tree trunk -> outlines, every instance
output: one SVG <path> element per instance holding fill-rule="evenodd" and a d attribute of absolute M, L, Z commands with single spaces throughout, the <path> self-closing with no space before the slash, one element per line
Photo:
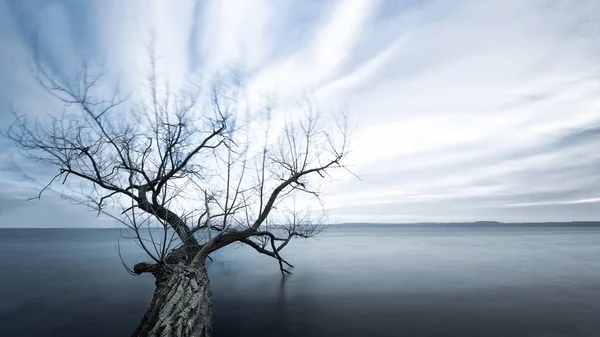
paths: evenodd
<path fill-rule="evenodd" d="M 208 275 L 205 266 L 191 267 L 180 264 L 175 266 L 171 265 L 162 266 L 153 273 L 156 278 L 156 289 L 149 308 L 132 336 L 159 337 L 212 337 L 212 297 Z"/>

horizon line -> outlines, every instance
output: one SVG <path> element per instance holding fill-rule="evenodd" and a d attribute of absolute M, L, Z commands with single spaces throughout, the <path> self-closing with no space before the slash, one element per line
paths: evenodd
<path fill-rule="evenodd" d="M 469 224 L 492 224 L 496 225 L 511 224 L 526 224 L 530 225 L 543 224 L 591 224 L 600 225 L 600 220 L 584 220 L 562 221 L 533 221 L 511 222 L 487 220 L 482 220 L 478 221 L 456 221 L 440 222 L 432 221 L 410 222 L 352 222 L 334 223 L 323 225 L 326 226 L 355 225 L 424 225 L 431 224 L 446 225 Z M 107 227 L 89 226 L 87 227 L 0 227 L 0 230 L 5 229 L 128 229 L 130 228 L 117 226 L 113 227 Z"/>

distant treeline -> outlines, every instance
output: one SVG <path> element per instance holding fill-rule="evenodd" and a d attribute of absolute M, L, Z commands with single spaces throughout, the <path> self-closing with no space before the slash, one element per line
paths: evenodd
<path fill-rule="evenodd" d="M 547 222 L 510 222 L 488 221 L 476 221 L 472 222 L 424 222 L 402 223 L 348 223 L 332 224 L 335 226 L 357 226 L 376 226 L 419 225 L 427 225 L 444 226 L 448 225 L 457 226 L 534 226 L 532 225 L 539 226 L 600 226 L 600 221 L 579 221 Z"/>

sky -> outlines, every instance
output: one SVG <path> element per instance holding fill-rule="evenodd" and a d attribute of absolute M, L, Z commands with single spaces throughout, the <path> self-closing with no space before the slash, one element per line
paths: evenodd
<path fill-rule="evenodd" d="M 33 117 L 49 113 L 59 105 L 37 85 L 30 69 L 36 55 L 60 78 L 74 76 L 83 59 L 104 67 L 127 88 L 135 88 L 145 75 L 149 32 L 155 32 L 159 75 L 165 75 L 174 83 L 180 83 L 193 74 L 210 76 L 232 67 L 241 67 L 250 98 L 272 93 L 285 103 L 309 95 L 325 109 L 347 107 L 352 121 L 351 153 L 347 163 L 360 179 L 344 174 L 323 186 L 323 196 L 331 222 L 451 222 L 489 220 L 510 222 L 600 220 L 600 11 L 600 2 L 589 0 L 401 0 L 393 1 L 359 0 L 332 1 L 300 0 L 162 1 L 0 0 L 0 127 L 5 128 L 11 122 L 10 108 Z M 24 201 L 38 192 L 49 169 L 22 159 L 9 141 L 0 138 L 0 227 L 64 227 L 115 226 L 111 221 L 69 203 L 50 191 L 38 201 Z"/>

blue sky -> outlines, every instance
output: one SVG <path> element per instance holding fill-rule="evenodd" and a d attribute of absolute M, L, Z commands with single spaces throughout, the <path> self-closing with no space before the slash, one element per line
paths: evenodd
<path fill-rule="evenodd" d="M 273 93 L 283 102 L 291 102 L 309 93 L 325 109 L 346 105 L 355 123 L 349 165 L 363 180 L 340 174 L 334 183 L 324 185 L 324 198 L 332 222 L 472 221 L 476 220 L 529 221 L 599 220 L 600 216 L 600 26 L 600 2 L 588 0 L 390 1 L 347 0 L 343 1 L 258 0 L 230 1 L 0 0 L 0 127 L 10 123 L 9 106 L 31 116 L 42 116 L 60 107 L 34 82 L 30 67 L 35 54 L 62 79 L 74 75 L 84 58 L 109 70 L 111 77 L 135 92 L 146 73 L 148 32 L 155 31 L 160 74 L 179 84 L 192 74 L 209 76 L 234 65 L 243 69 L 250 99 Z M 23 201 L 37 192 L 50 171 L 21 159 L 6 141 L 0 140 L 0 227 L 42 226 L 55 227 L 115 225 L 48 193 L 39 201 Z"/>

